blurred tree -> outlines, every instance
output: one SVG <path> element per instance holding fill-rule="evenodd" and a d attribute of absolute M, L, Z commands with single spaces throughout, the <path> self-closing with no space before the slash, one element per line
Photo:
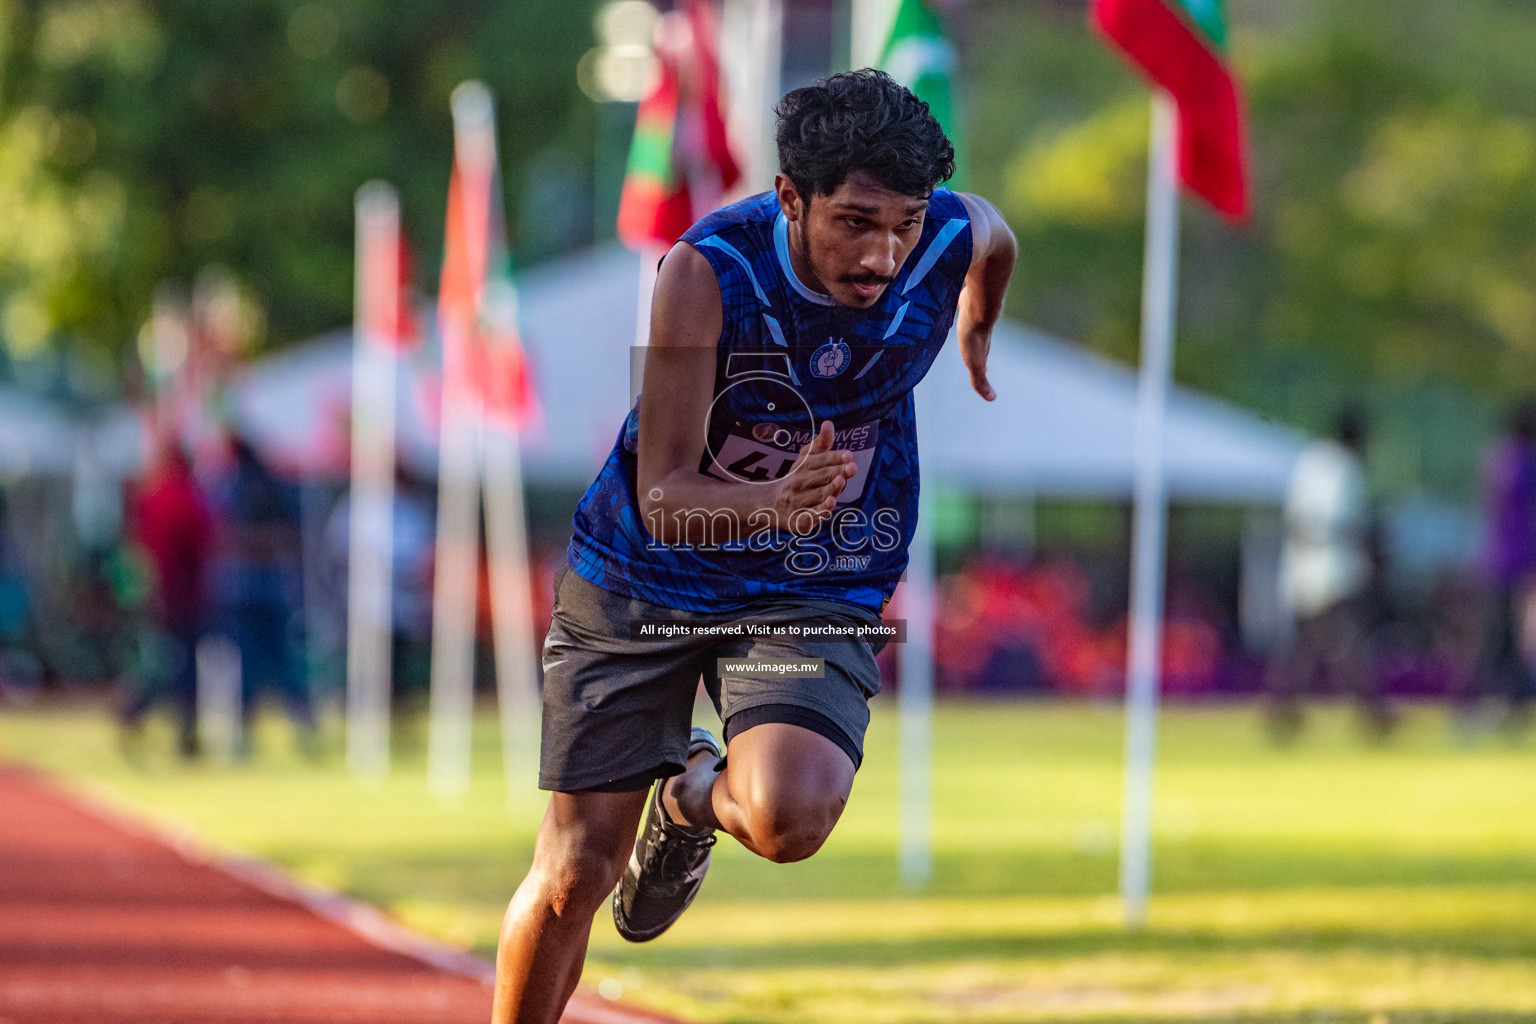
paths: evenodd
<path fill-rule="evenodd" d="M 593 0 L 218 0 L 0 0 L 0 340 L 13 356 L 66 354 L 79 379 L 117 376 L 161 278 L 190 283 L 203 265 L 224 264 L 265 309 L 266 345 L 280 345 L 350 318 L 353 190 L 376 175 L 399 185 L 423 283 L 434 282 L 452 140 L 447 96 L 461 79 L 483 77 L 498 96 L 513 239 L 522 256 L 543 256 L 591 237 L 586 202 L 598 111 L 577 89 L 575 64 L 592 43 Z M 1236 232 L 1186 203 L 1178 369 L 1180 379 L 1311 429 L 1324 429 L 1343 398 L 1368 391 L 1383 422 L 1372 470 L 1386 489 L 1471 487 L 1476 465 L 1469 452 L 1494 416 L 1489 398 L 1525 388 L 1536 369 L 1536 7 L 1522 0 L 1231 1 L 1232 47 L 1251 101 L 1257 212 L 1250 228 Z M 1136 355 L 1147 112 L 1146 88 L 1087 32 L 1083 0 L 966 0 L 946 4 L 965 76 L 971 187 L 1000 201 L 1023 243 L 1009 313 L 1125 359 Z"/>
<path fill-rule="evenodd" d="M 1249 96 L 1256 188 L 1256 215 L 1248 229 L 1234 232 L 1191 202 L 1185 205 L 1178 360 L 1179 378 L 1311 429 L 1324 429 L 1345 396 L 1370 392 L 1383 427 L 1377 482 L 1391 492 L 1423 483 L 1460 491 L 1474 483 L 1476 441 L 1491 417 L 1487 398 L 1525 389 L 1536 376 L 1536 67 L 1536 7 L 1507 0 L 1355 0 L 1348 4 L 1233 0 L 1234 52 Z M 974 0 L 964 19 L 962 50 L 968 72 L 975 187 L 998 198 L 1021 239 L 1022 258 L 1010 297 L 1010 313 L 1125 359 L 1136 358 L 1148 111 L 1146 88 L 1087 35 L 1083 3 L 1053 0 L 1022 4 Z"/>
<path fill-rule="evenodd" d="M 576 89 L 575 63 L 591 42 L 592 0 L 393 0 L 388 5 L 358 0 L 0 0 L 0 333 L 10 354 L 23 357 L 50 345 L 71 348 L 97 363 L 120 364 L 145 318 L 155 284 L 164 277 L 189 282 L 203 265 L 225 264 L 264 308 L 270 343 L 279 343 L 346 322 L 351 310 L 352 194 L 369 177 L 389 178 L 401 188 L 409 231 L 423 254 L 438 254 L 451 153 L 450 92 L 464 78 L 482 77 L 497 94 L 509 191 L 518 194 L 522 169 L 537 153 L 579 168 L 590 165 L 592 108 Z M 422 259 L 418 275 L 435 280 L 435 260 Z"/>

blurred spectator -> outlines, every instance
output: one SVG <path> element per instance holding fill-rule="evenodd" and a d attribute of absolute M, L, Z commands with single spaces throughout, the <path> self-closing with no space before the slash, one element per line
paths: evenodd
<path fill-rule="evenodd" d="M 207 499 L 195 479 L 186 456 L 175 441 L 165 441 L 157 453 L 142 490 L 130 508 L 129 530 L 149 573 L 149 634 L 145 645 L 153 655 L 144 659 L 136 689 L 123 704 L 122 721 L 130 736 L 137 733 L 148 710 L 161 699 L 169 703 L 177 715 L 179 753 L 187 759 L 198 755 L 195 654 L 197 643 L 207 623 L 206 573 L 212 540 L 212 521 Z"/>
<path fill-rule="evenodd" d="M 42 666 L 38 656 L 35 609 L 30 586 L 12 534 L 8 500 L 4 491 L 0 489 L 0 697 L 11 703 L 26 703 L 37 696 L 42 682 Z"/>
<path fill-rule="evenodd" d="M 38 648 L 50 681 L 66 691 L 119 680 L 144 680 L 152 674 L 145 671 L 157 658 L 154 639 L 146 630 L 151 572 L 142 551 L 126 536 L 118 544 L 82 548 L 73 552 L 58 583 L 58 592 L 38 614 L 44 625 L 38 633 Z"/>
<path fill-rule="evenodd" d="M 240 658 L 243 709 L 247 727 L 241 733 L 248 745 L 258 697 L 268 686 L 276 688 L 298 733 L 303 750 L 314 752 L 316 740 L 316 726 L 310 693 L 295 655 L 290 629 L 300 602 L 298 515 L 288 492 L 248 441 L 237 437 L 232 441 L 233 463 L 215 489 L 219 526 L 219 548 L 214 570 L 214 587 L 221 628 L 237 646 Z"/>
<path fill-rule="evenodd" d="M 429 685 L 432 624 L 432 596 L 435 549 L 435 504 L 428 490 L 402 469 L 397 472 L 394 499 L 392 544 L 392 684 L 397 708 L 414 713 L 425 710 Z"/>
<path fill-rule="evenodd" d="M 1302 452 L 1294 468 L 1284 510 L 1285 532 L 1280 575 L 1281 601 L 1296 623 L 1293 639 L 1270 666 L 1267 723 L 1276 741 L 1292 740 L 1302 724 L 1301 698 L 1327 681 L 1355 698 L 1367 735 L 1380 736 L 1391 730 L 1395 716 L 1380 693 L 1371 642 L 1382 616 L 1380 556 L 1362 463 L 1368 426 L 1362 411 L 1347 408 L 1339 417 L 1334 439 L 1316 441 Z"/>
<path fill-rule="evenodd" d="M 1483 461 L 1485 538 L 1484 564 L 1487 586 L 1485 634 L 1477 665 L 1458 701 L 1459 719 L 1464 723 L 1470 722 L 1483 698 L 1494 697 L 1503 701 L 1510 724 L 1523 725 L 1528 718 L 1533 685 L 1529 638 L 1533 588 L 1536 584 L 1536 398 L 1525 398 L 1510 413 L 1507 432 L 1489 446 Z"/>

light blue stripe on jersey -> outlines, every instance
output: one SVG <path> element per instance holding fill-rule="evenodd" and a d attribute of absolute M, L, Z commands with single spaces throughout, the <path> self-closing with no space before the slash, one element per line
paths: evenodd
<path fill-rule="evenodd" d="M 879 349 L 875 354 L 856 375 L 852 379 L 857 380 L 863 377 L 880 359 L 885 353 L 886 349 Z"/>
<path fill-rule="evenodd" d="M 902 294 L 908 293 L 926 276 L 954 239 L 969 223 L 968 219 L 956 218 L 948 221 L 936 234 L 911 274 L 902 290 Z"/>
<path fill-rule="evenodd" d="M 762 313 L 763 318 L 775 343 L 788 349 L 788 344 L 778 320 L 767 313 Z M 792 361 L 789 366 L 789 377 L 794 384 L 799 386 L 801 382 L 795 373 Z"/>
<path fill-rule="evenodd" d="M 757 280 L 747 259 L 734 247 L 717 236 L 708 236 L 698 241 L 695 246 L 711 246 L 724 252 L 742 267 L 748 276 L 757 297 L 764 306 L 770 305 L 769 301 Z"/>
<path fill-rule="evenodd" d="M 777 256 L 781 269 L 786 279 L 801 298 L 820 306 L 835 306 L 836 302 L 829 296 L 816 292 L 803 284 L 794 270 L 789 252 L 787 219 L 781 211 L 776 219 L 774 226 L 774 239 Z"/>
<path fill-rule="evenodd" d="M 776 344 L 787 348 L 788 344 L 778 320 L 765 312 L 763 316 L 772 338 Z"/>

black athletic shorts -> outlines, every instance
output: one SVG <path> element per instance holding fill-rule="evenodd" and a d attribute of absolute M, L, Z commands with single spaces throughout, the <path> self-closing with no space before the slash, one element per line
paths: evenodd
<path fill-rule="evenodd" d="M 543 708 L 539 787 L 556 791 L 645 789 L 656 779 L 683 772 L 700 676 L 724 724 L 727 740 L 751 725 L 785 721 L 815 730 L 838 744 L 858 767 L 869 716 L 867 701 L 880 690 L 880 677 L 874 658 L 884 641 L 772 638 L 631 640 L 632 620 L 698 621 L 705 616 L 615 594 L 594 585 L 566 566 L 556 575 L 553 620 L 543 648 Z M 879 616 L 859 606 L 815 599 L 773 598 L 734 615 L 741 620 L 764 623 L 793 621 L 876 624 Z M 824 659 L 824 678 L 720 676 L 716 671 L 719 658 L 776 660 Z"/>

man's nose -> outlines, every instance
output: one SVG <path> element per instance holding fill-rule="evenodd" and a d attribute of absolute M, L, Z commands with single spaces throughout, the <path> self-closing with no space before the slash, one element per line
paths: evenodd
<path fill-rule="evenodd" d="M 897 264 L 899 240 L 893 237 L 875 246 L 865 253 L 860 265 L 868 272 L 883 277 L 890 277 L 894 275 Z"/>

